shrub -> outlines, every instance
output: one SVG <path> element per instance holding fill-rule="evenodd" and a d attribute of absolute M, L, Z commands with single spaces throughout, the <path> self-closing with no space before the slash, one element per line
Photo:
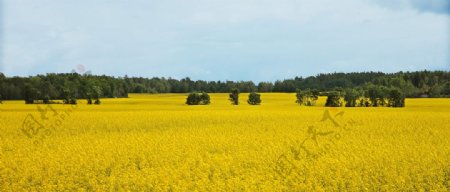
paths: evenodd
<path fill-rule="evenodd" d="M 261 103 L 260 94 L 253 92 L 252 91 L 249 95 L 247 102 L 251 105 L 259 105 Z"/>
<path fill-rule="evenodd" d="M 330 107 L 338 107 L 342 106 L 342 104 L 340 100 L 341 97 L 339 92 L 335 91 L 331 91 L 333 92 L 329 92 L 327 98 L 325 106 Z"/>
<path fill-rule="evenodd" d="M 189 94 L 187 98 L 186 104 L 191 105 L 206 105 L 210 104 L 210 97 L 207 93 L 203 92 L 201 93 L 193 92 Z"/>
<path fill-rule="evenodd" d="M 238 105 L 239 103 L 239 90 L 235 88 L 233 89 L 232 89 L 230 94 L 229 95 L 229 99 L 233 105 Z"/>
<path fill-rule="evenodd" d="M 311 91 L 308 89 L 304 91 L 302 91 L 299 89 L 297 89 L 296 94 L 296 103 L 298 103 L 300 105 L 310 106 L 314 106 L 316 103 L 316 102 L 318 99 L 319 92 L 316 90 Z"/>
<path fill-rule="evenodd" d="M 345 107 L 355 107 L 358 99 L 360 97 L 360 93 L 356 90 L 352 89 L 347 89 L 346 88 L 344 97 L 345 103 L 346 101 Z"/>
<path fill-rule="evenodd" d="M 392 89 L 389 91 L 388 98 L 388 106 L 391 107 L 404 107 L 405 105 L 405 97 L 403 93 L 400 90 L 396 89 Z"/>

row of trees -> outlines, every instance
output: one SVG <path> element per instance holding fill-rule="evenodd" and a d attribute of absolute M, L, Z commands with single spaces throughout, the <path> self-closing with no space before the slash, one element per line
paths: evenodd
<path fill-rule="evenodd" d="M 260 82 L 257 85 L 251 81 L 204 81 L 200 80 L 194 81 L 189 78 L 179 80 L 168 78 L 163 78 L 121 77 L 101 76 L 86 74 L 82 75 L 75 73 L 56 74 L 52 73 L 41 75 L 26 77 L 7 77 L 0 73 L 0 100 L 24 100 L 28 103 L 43 102 L 49 102 L 55 99 L 62 99 L 69 103 L 73 103 L 77 99 L 95 99 L 95 97 L 102 98 L 127 97 L 129 93 L 185 93 L 197 91 L 201 91 L 213 93 L 225 93 L 237 89 L 243 92 L 294 92 L 298 89 L 303 90 L 319 91 L 322 93 L 329 92 L 337 89 L 362 88 L 370 85 L 383 86 L 389 88 L 397 88 L 407 97 L 450 97 L 450 72 L 446 71 L 421 71 L 417 72 L 401 72 L 388 74 L 379 72 L 345 73 L 339 73 L 321 74 L 304 78 L 302 77 L 297 77 L 274 82 Z M 311 96 L 306 98 L 305 102 L 301 101 L 301 103 L 306 105 L 313 104 L 314 100 Z"/>
<path fill-rule="evenodd" d="M 299 105 L 312 106 L 316 105 L 317 100 L 319 95 L 324 95 L 328 97 L 324 106 L 335 107 L 339 107 L 345 105 L 345 107 L 375 107 L 379 106 L 396 107 L 404 107 L 405 103 L 405 95 L 400 89 L 393 87 L 388 87 L 384 86 L 376 85 L 370 83 L 358 88 L 354 89 L 350 88 L 344 89 L 340 88 L 333 91 L 325 92 L 321 94 L 318 90 L 314 89 L 312 90 L 308 89 L 304 90 L 297 89 L 296 94 L 296 101 Z"/>
<path fill-rule="evenodd" d="M 186 104 L 191 105 L 206 105 L 210 104 L 210 96 L 205 92 L 197 93 L 199 92 L 193 92 L 188 95 L 186 102 Z M 262 102 L 260 94 L 259 94 L 255 92 L 251 92 L 248 97 L 248 101 L 247 99 L 248 104 L 253 105 L 258 105 Z M 229 99 L 232 105 L 239 105 L 239 95 L 240 93 L 238 89 L 233 89 L 231 93 L 229 95 Z"/>
<path fill-rule="evenodd" d="M 343 89 L 322 93 L 328 97 L 324 106 L 331 107 L 342 107 L 345 103 L 345 107 L 376 107 L 380 106 L 393 107 L 405 107 L 405 95 L 398 88 L 388 88 L 384 86 L 379 86 L 370 84 L 362 89 Z M 311 90 L 309 89 L 303 90 L 297 89 L 296 94 L 296 103 L 300 105 L 311 106 L 316 105 L 318 98 L 321 93 L 315 89 Z M 210 96 L 205 92 L 200 93 L 196 92 L 188 94 L 186 104 L 191 105 L 205 105 L 210 104 Z M 260 94 L 254 92 L 250 92 L 247 102 L 251 105 L 258 105 L 262 102 Z M 229 93 L 229 101 L 234 105 L 239 105 L 239 96 L 240 92 L 239 89 L 232 89 L 231 93 Z"/>

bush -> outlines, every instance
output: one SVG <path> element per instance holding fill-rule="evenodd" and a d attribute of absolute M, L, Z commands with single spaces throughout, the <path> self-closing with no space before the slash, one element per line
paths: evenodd
<path fill-rule="evenodd" d="M 296 92 L 296 103 L 300 104 L 298 105 L 303 105 L 304 103 L 304 96 L 305 98 L 304 92 L 303 92 L 299 89 L 297 89 Z"/>
<path fill-rule="evenodd" d="M 310 106 L 314 106 L 316 103 L 316 102 L 318 99 L 319 92 L 316 90 L 311 91 L 308 89 L 304 91 L 302 91 L 299 89 L 297 89 L 296 94 L 296 103 L 298 103 L 300 105 Z"/>
<path fill-rule="evenodd" d="M 200 104 L 205 105 L 211 104 L 210 103 L 210 97 L 206 92 L 202 92 L 200 96 Z"/>
<path fill-rule="evenodd" d="M 360 96 L 360 94 L 357 90 L 351 89 L 347 89 L 346 88 L 344 97 L 345 103 L 346 101 L 345 107 L 356 107 L 356 105 L 357 101 Z"/>
<path fill-rule="evenodd" d="M 390 91 L 389 89 L 388 102 L 388 106 L 391 107 L 404 107 L 405 105 L 405 97 L 403 93 L 400 90 L 396 89 L 391 89 Z"/>
<path fill-rule="evenodd" d="M 232 89 L 230 94 L 229 95 L 229 99 L 233 105 L 238 105 L 239 103 L 239 90 L 235 88 L 233 89 Z"/>
<path fill-rule="evenodd" d="M 210 104 L 210 97 L 207 93 L 203 92 L 202 93 L 192 92 L 194 93 L 190 93 L 187 98 L 186 104 L 191 105 L 206 105 Z"/>
<path fill-rule="evenodd" d="M 342 106 L 342 104 L 340 100 L 341 97 L 339 92 L 335 91 L 331 92 L 329 92 L 327 98 L 325 106 L 330 107 L 338 107 Z"/>
<path fill-rule="evenodd" d="M 259 105 L 261 103 L 260 94 L 253 92 L 252 91 L 249 95 L 249 97 L 247 101 L 250 105 Z"/>

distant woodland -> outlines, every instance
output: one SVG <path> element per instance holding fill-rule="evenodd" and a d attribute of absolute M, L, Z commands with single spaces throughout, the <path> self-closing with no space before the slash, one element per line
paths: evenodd
<path fill-rule="evenodd" d="M 97 75 L 70 73 L 50 74 L 25 77 L 7 77 L 0 72 L 0 100 L 45 100 L 75 98 L 76 99 L 85 99 L 93 97 L 109 98 L 122 97 L 127 97 L 129 93 L 183 93 L 196 92 L 219 93 L 228 93 L 233 89 L 237 89 L 241 92 L 295 92 L 299 90 L 314 90 L 319 91 L 321 95 L 331 91 L 336 91 L 352 89 L 362 91 L 375 88 L 383 90 L 384 88 L 391 89 L 397 89 L 406 97 L 450 97 L 450 71 L 419 71 L 415 72 L 401 72 L 393 73 L 371 72 L 337 73 L 319 74 L 315 76 L 305 77 L 296 77 L 292 79 L 279 80 L 274 82 L 260 82 L 256 84 L 251 81 L 208 81 L 198 80 L 194 81 L 189 78 L 184 78 L 179 80 L 170 78 L 163 78 L 123 77 L 116 77 L 101 75 Z"/>

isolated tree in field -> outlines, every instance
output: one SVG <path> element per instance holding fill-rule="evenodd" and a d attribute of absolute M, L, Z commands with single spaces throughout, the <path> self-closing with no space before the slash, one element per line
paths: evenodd
<path fill-rule="evenodd" d="M 206 92 L 202 92 L 200 96 L 200 101 L 201 101 L 200 103 L 204 105 L 206 105 L 210 104 L 210 97 Z"/>
<path fill-rule="evenodd" d="M 203 92 L 201 93 L 193 92 L 189 94 L 186 101 L 186 104 L 191 105 L 206 105 L 210 104 L 210 97 L 207 93 Z"/>
<path fill-rule="evenodd" d="M 325 105 L 325 106 L 330 107 L 340 107 L 342 104 L 340 100 L 341 97 L 339 92 L 335 91 L 334 91 L 327 93 L 327 99 Z"/>
<path fill-rule="evenodd" d="M 238 105 L 239 103 L 239 89 L 233 88 L 231 91 L 230 95 L 229 93 L 229 99 L 233 105 Z"/>
<path fill-rule="evenodd" d="M 296 103 L 298 103 L 300 105 L 310 106 L 314 106 L 316 103 L 319 94 L 317 90 L 309 91 L 311 90 L 307 89 L 304 91 L 297 89 L 296 94 Z"/>
<path fill-rule="evenodd" d="M 304 103 L 304 101 L 305 95 L 303 91 L 299 89 L 297 89 L 296 92 L 296 103 L 300 105 L 303 105 Z"/>
<path fill-rule="evenodd" d="M 249 95 L 247 102 L 251 105 L 259 105 L 261 102 L 260 94 L 253 92 L 252 91 Z"/>
<path fill-rule="evenodd" d="M 192 93 L 190 93 L 187 98 L 186 103 L 188 105 L 198 105 L 200 102 L 200 95 L 198 93 L 194 92 Z"/>
<path fill-rule="evenodd" d="M 391 107 L 404 107 L 405 105 L 405 97 L 403 93 L 399 90 L 394 88 L 394 89 L 389 90 L 388 100 L 388 106 Z"/>
<path fill-rule="evenodd" d="M 359 92 L 357 90 L 353 89 L 347 89 L 345 90 L 344 101 L 346 102 L 345 107 L 355 107 L 357 101 L 360 96 Z"/>

